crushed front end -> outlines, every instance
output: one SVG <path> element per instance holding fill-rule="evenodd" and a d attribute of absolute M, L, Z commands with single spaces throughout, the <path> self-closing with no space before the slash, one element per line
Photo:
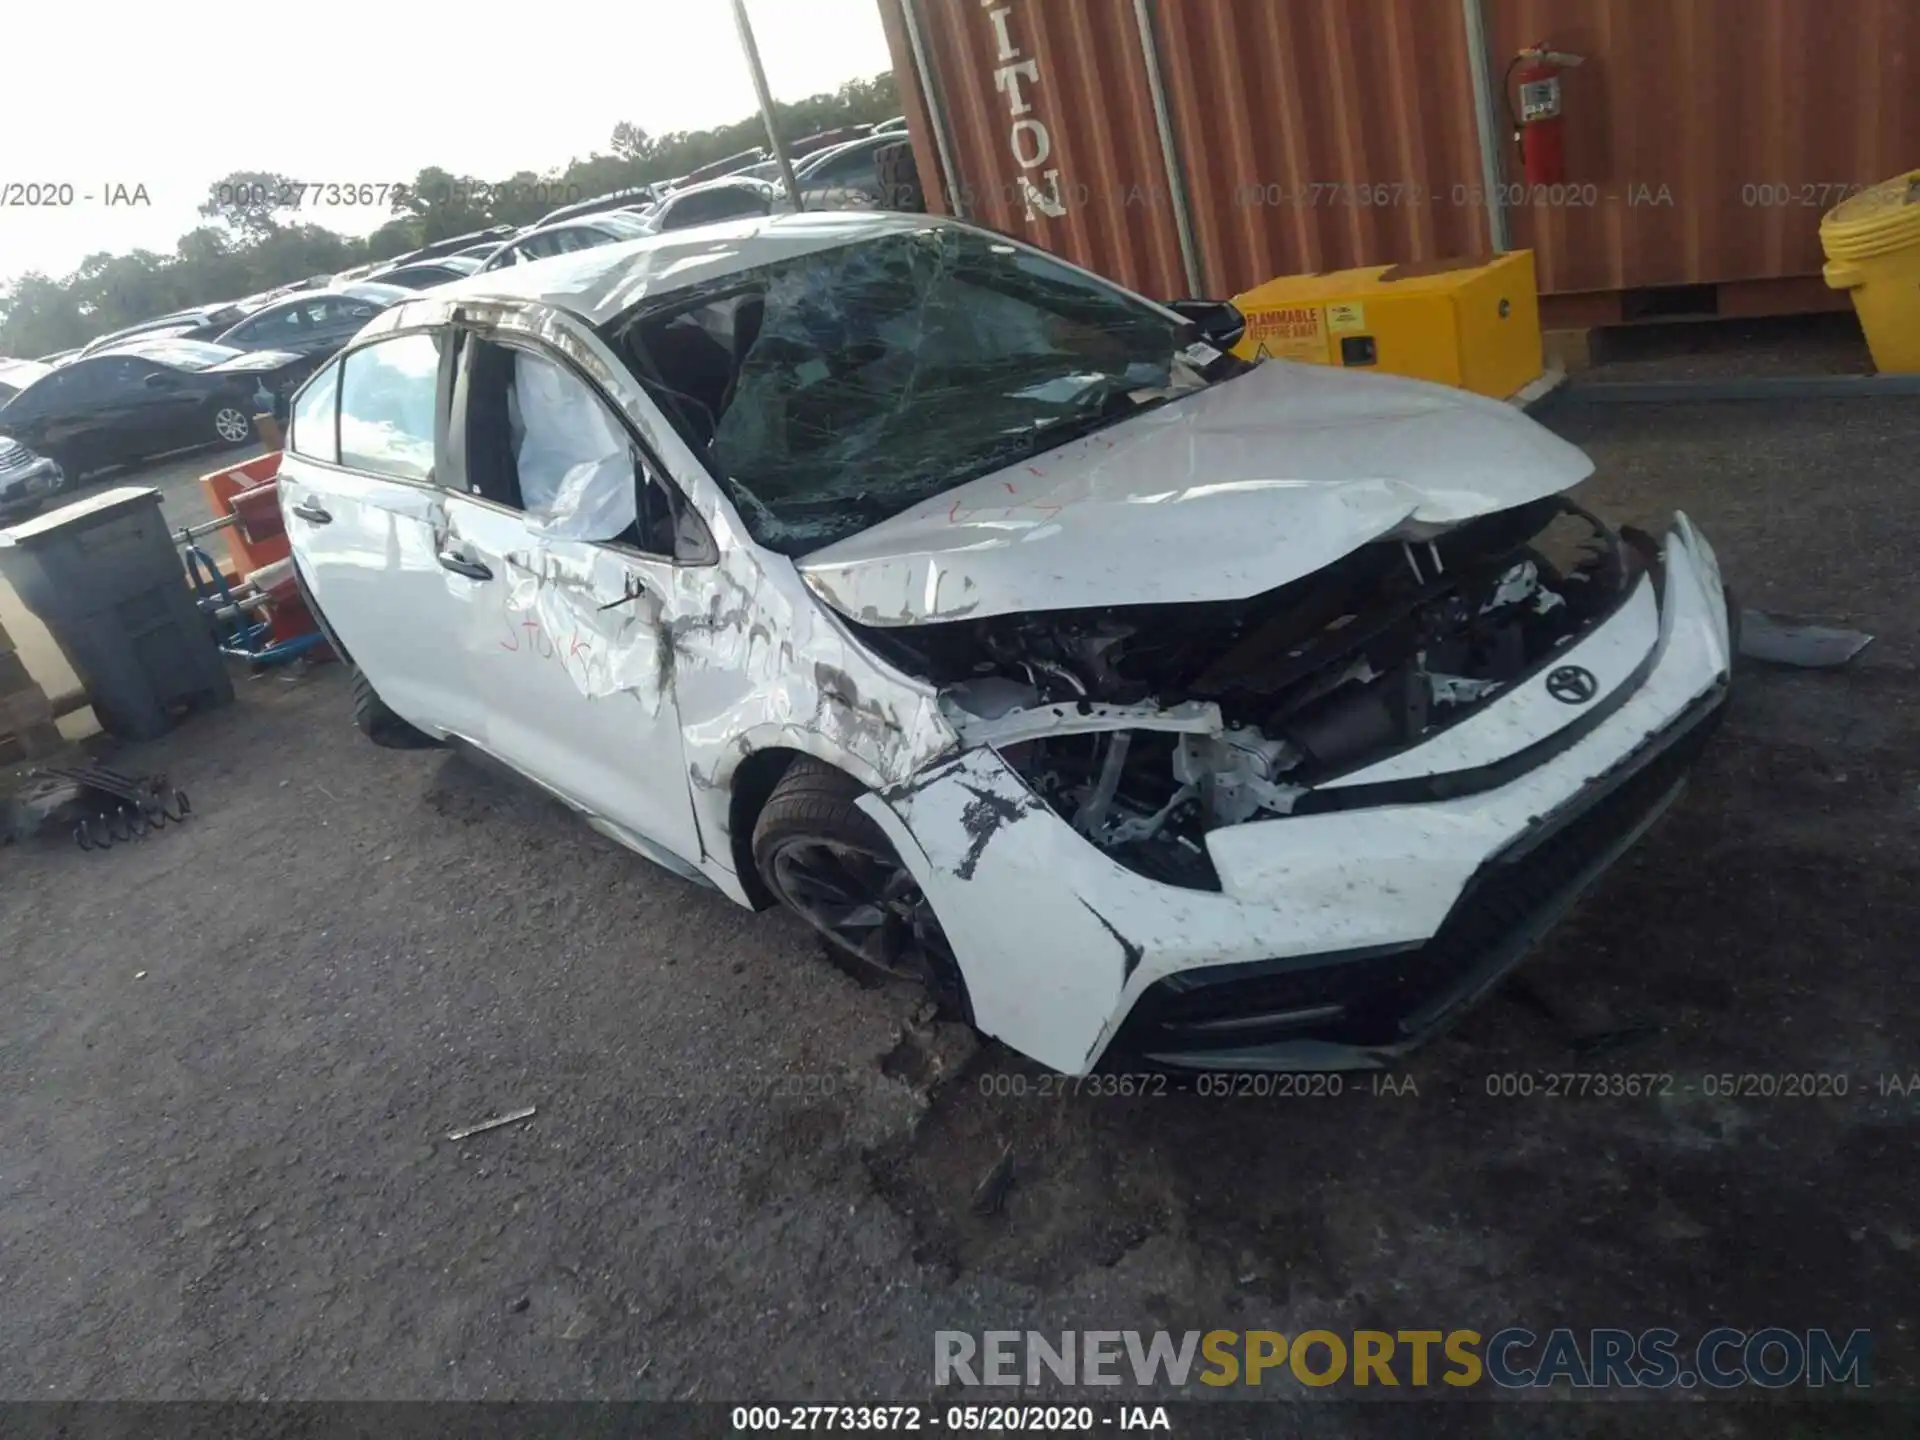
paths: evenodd
<path fill-rule="evenodd" d="M 1670 803 L 1726 699 L 1732 646 L 1725 598 L 1713 553 L 1683 515 L 1663 542 L 1632 530 L 1619 535 L 1557 496 L 1426 535 L 1403 530 L 1301 580 L 1244 601 L 1022 614 L 865 634 L 895 664 L 941 683 L 946 713 L 967 749 L 909 784 L 866 802 L 926 889 L 962 964 L 979 1028 L 1058 1069 L 1079 1074 L 1103 1061 L 1233 1069 L 1380 1066 L 1436 1031 L 1496 982 Z"/>

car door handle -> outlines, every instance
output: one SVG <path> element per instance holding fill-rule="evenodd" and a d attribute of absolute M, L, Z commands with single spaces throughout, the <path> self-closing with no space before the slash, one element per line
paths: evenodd
<path fill-rule="evenodd" d="M 487 565 L 453 552 L 441 551 L 437 553 L 438 562 L 444 568 L 452 572 L 477 581 L 485 581 L 493 578 L 493 573 Z"/>
<path fill-rule="evenodd" d="M 330 512 L 310 497 L 292 507 L 292 513 L 301 518 L 316 524 L 330 524 L 333 518 Z"/>

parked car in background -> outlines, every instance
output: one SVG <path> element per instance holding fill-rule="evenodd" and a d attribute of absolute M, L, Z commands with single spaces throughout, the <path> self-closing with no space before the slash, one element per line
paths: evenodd
<path fill-rule="evenodd" d="M 38 363 L 55 366 L 65 363 L 78 356 L 80 346 L 56 352 L 36 358 Z"/>
<path fill-rule="evenodd" d="M 482 263 L 480 258 L 472 256 L 448 256 L 433 260 L 421 261 L 374 272 L 367 282 L 398 286 L 411 290 L 422 290 L 463 278 L 477 271 Z"/>
<path fill-rule="evenodd" d="M 665 193 L 665 187 L 648 184 L 614 191 L 558 208 L 541 217 L 531 229 L 544 229 L 566 221 L 611 211 L 639 210 L 657 203 Z"/>
<path fill-rule="evenodd" d="M 709 163 L 670 180 L 665 188 L 680 189 L 704 183 L 713 179 L 741 172 L 772 157 L 764 147 L 754 147 Z"/>
<path fill-rule="evenodd" d="M 304 291 L 331 287 L 335 282 L 333 276 L 324 274 L 311 276 L 273 288 L 260 297 L 249 297 L 249 301 L 256 301 L 260 303 Z"/>
<path fill-rule="evenodd" d="M 808 210 L 868 210 L 899 207 L 890 202 L 889 183 L 882 175 L 878 157 L 884 152 L 899 150 L 906 142 L 897 134 L 870 135 L 823 150 L 795 164 L 795 180 L 801 194 L 801 208 Z"/>
<path fill-rule="evenodd" d="M 871 125 L 859 123 L 818 132 L 788 142 L 785 148 L 790 162 L 797 164 L 802 159 L 849 142 L 871 133 Z"/>
<path fill-rule="evenodd" d="M 79 350 L 79 356 L 88 356 L 121 347 L 128 340 L 145 337 L 203 340 L 213 339 L 268 302 L 263 295 L 181 310 L 111 332 L 90 342 Z"/>
<path fill-rule="evenodd" d="M 58 464 L 5 435 L 0 435 L 0 524 L 9 524 L 35 514 L 46 501 L 71 489 L 71 482 Z"/>
<path fill-rule="evenodd" d="M 892 134 L 903 137 L 908 131 L 908 123 L 906 117 L 902 115 L 889 118 L 873 126 L 871 134 Z"/>
<path fill-rule="evenodd" d="M 0 408 L 0 432 L 57 463 L 70 483 L 103 466 L 133 463 L 150 455 L 201 444 L 243 445 L 254 437 L 253 415 L 276 407 L 314 368 L 316 361 L 291 352 L 246 352 L 223 345 L 170 338 L 136 337 L 109 351 L 75 359 L 33 382 Z"/>
<path fill-rule="evenodd" d="M 442 239 L 342 274 L 336 278 L 341 280 L 370 278 L 378 271 L 403 265 L 455 255 L 474 255 L 482 259 L 527 228 L 503 224 Z"/>
<path fill-rule="evenodd" d="M 308 291 L 268 304 L 214 339 L 214 343 L 240 350 L 273 350 L 306 356 L 317 364 L 342 347 L 355 333 L 382 310 L 416 292 L 406 286 L 369 280 L 351 283 L 325 290 Z"/>
<path fill-rule="evenodd" d="M 1230 305 L 1191 318 L 1003 235 L 936 217 L 840 213 L 738 221 L 476 277 L 388 310 L 297 396 L 277 488 L 297 573 L 353 674 L 357 720 L 376 743 L 472 745 L 522 773 L 633 850 L 750 906 L 785 903 L 864 974 L 925 986 L 939 1007 L 1050 1067 L 1083 1075 L 1102 1063 L 1267 1071 L 1386 1067 L 1488 993 L 1587 887 L 1664 813 L 1727 704 L 1734 643 L 1714 550 L 1682 514 L 1664 537 L 1606 526 L 1566 496 L 1594 463 L 1513 405 L 1367 370 L 1239 360 L 1217 343 L 1245 329 Z"/>
<path fill-rule="evenodd" d="M 640 217 L 626 211 L 614 210 L 551 226 L 530 229 L 495 250 L 481 265 L 478 273 L 489 273 L 525 262 L 632 239 L 648 233 L 647 227 Z"/>
<path fill-rule="evenodd" d="M 779 185 L 745 176 L 731 176 L 671 192 L 656 205 L 639 216 L 644 233 L 659 233 L 735 219 L 762 217 L 790 208 Z"/>

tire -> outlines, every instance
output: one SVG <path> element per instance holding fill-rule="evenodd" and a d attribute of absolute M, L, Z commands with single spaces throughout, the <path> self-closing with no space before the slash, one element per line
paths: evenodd
<path fill-rule="evenodd" d="M 61 496 L 69 495 L 79 487 L 85 473 L 82 467 L 65 452 L 41 450 L 40 454 L 60 468 L 62 477 L 60 485 L 51 493 Z"/>
<path fill-rule="evenodd" d="M 217 402 L 208 410 L 208 422 L 214 443 L 231 448 L 236 448 L 247 444 L 255 438 L 251 416 L 235 402 Z"/>
<path fill-rule="evenodd" d="M 440 748 L 441 742 L 410 724 L 393 711 L 381 700 L 364 674 L 356 667 L 353 671 L 352 686 L 354 723 L 364 736 L 377 746 L 390 749 L 410 750 Z"/>
<path fill-rule="evenodd" d="M 971 1023 L 972 1014 L 964 979 L 936 915 L 879 827 L 856 807 L 864 789 L 849 776 L 815 759 L 796 759 L 774 789 L 760 813 L 752 835 L 752 858 L 770 892 L 819 934 L 832 961 L 866 985 L 902 980 L 922 987 L 946 1017 Z M 874 920 L 862 921 L 863 912 L 873 912 Z M 850 937 L 866 936 L 864 945 Z"/>
<path fill-rule="evenodd" d="M 926 202 L 911 144 L 903 140 L 900 144 L 884 146 L 876 151 L 874 157 L 880 189 L 880 209 L 919 213 L 926 211 Z"/>

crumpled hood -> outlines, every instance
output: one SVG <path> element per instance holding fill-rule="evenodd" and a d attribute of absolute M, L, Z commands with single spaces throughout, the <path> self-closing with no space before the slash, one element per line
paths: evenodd
<path fill-rule="evenodd" d="M 867 625 L 895 626 L 1029 611 L 1242 599 L 1308 575 L 1373 539 L 1446 527 L 1562 491 L 1592 473 L 1592 461 L 1511 405 L 1425 382 L 1270 360 L 1251 371 L 952 490 L 803 558 L 798 567 L 814 591 L 840 612 Z"/>

